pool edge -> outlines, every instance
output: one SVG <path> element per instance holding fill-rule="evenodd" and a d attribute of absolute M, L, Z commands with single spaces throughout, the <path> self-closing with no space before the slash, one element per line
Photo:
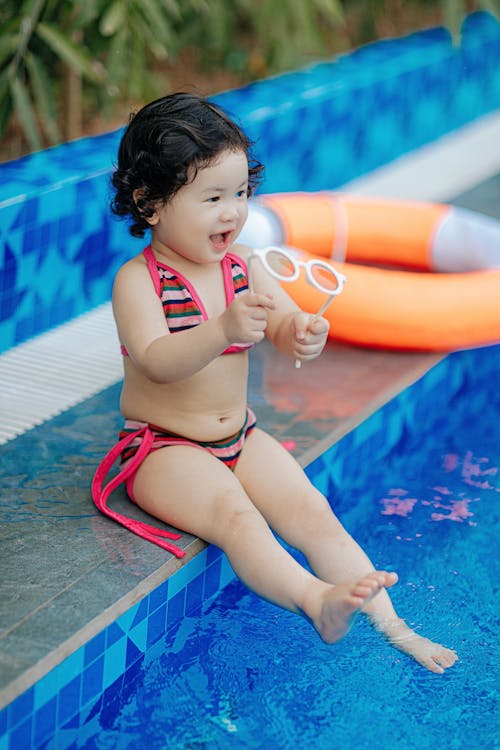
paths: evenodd
<path fill-rule="evenodd" d="M 84 649 L 91 641 L 133 607 L 146 600 L 161 584 L 173 579 L 205 551 L 209 545 L 202 540 L 197 538 L 186 547 L 186 557 L 179 559 L 172 557 L 159 567 L 113 604 L 107 608 L 41 660 L 29 668 L 0 691 L 0 712 L 7 708 L 26 692 L 32 689 L 52 671 L 56 669 L 80 649 Z M 298 456 L 298 461 L 305 470 L 323 457 L 347 435 L 355 430 L 378 411 L 422 378 L 433 368 L 448 357 L 448 354 L 437 353 L 429 356 L 430 363 L 419 362 L 410 370 L 401 375 L 397 381 L 379 393 L 371 403 L 333 429 L 313 447 Z M 2 749 L 0 736 L 0 750 Z"/>

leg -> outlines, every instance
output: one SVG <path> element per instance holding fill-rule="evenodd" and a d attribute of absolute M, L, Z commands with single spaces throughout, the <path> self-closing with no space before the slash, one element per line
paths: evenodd
<path fill-rule="evenodd" d="M 138 504 L 148 513 L 217 545 L 224 549 L 237 575 L 259 595 L 284 608 L 304 615 L 310 619 L 325 641 L 334 642 L 346 633 L 356 612 L 383 587 L 394 583 L 396 578 L 383 572 L 372 572 L 348 583 L 335 587 L 317 578 L 304 568 L 278 543 L 261 513 L 256 509 L 234 474 L 218 460 L 208 453 L 195 447 L 183 446 L 171 446 L 154 451 L 148 456 L 138 471 L 134 485 L 134 495 Z"/>
<path fill-rule="evenodd" d="M 306 556 L 312 569 L 320 579 L 334 584 L 340 581 L 355 579 L 374 571 L 374 567 L 365 553 L 346 531 L 335 516 L 325 498 L 313 487 L 296 461 L 272 438 L 257 428 L 248 438 L 236 469 L 236 473 L 247 493 L 273 529 L 291 545 L 301 550 Z M 377 629 L 384 633 L 394 646 L 408 654 L 432 671 L 441 673 L 457 659 L 455 653 L 416 634 L 397 616 L 387 591 L 382 590 L 377 596 L 367 602 L 362 608 Z"/>

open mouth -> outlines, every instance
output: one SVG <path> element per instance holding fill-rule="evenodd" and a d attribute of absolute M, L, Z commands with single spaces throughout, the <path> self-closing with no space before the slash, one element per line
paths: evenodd
<path fill-rule="evenodd" d="M 216 234 L 210 236 L 210 240 L 212 244 L 216 249 L 220 250 L 224 250 L 229 246 L 233 232 L 232 230 L 230 231 L 224 232 Z"/>

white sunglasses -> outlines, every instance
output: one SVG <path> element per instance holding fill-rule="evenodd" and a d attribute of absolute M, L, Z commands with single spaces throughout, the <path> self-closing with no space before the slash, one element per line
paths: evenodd
<path fill-rule="evenodd" d="M 305 262 L 297 258 L 288 250 L 282 247 L 270 246 L 269 247 L 252 249 L 248 259 L 248 282 L 250 291 L 253 291 L 253 285 L 251 267 L 254 259 L 259 258 L 267 272 L 279 281 L 295 281 L 299 276 L 301 267 L 305 268 L 307 281 L 320 291 L 329 296 L 316 315 L 321 316 L 335 297 L 340 294 L 343 290 L 346 279 L 344 275 L 337 271 L 326 261 L 311 259 Z"/>
<path fill-rule="evenodd" d="M 336 296 L 340 294 L 343 290 L 346 279 L 344 275 L 337 271 L 326 261 L 311 259 L 305 262 L 294 257 L 293 253 L 282 247 L 271 246 L 264 248 L 253 248 L 248 258 L 248 280 L 249 290 L 253 292 L 252 264 L 255 258 L 259 259 L 268 273 L 279 281 L 295 281 L 299 276 L 301 267 L 305 269 L 307 281 L 318 290 L 328 295 L 326 300 L 316 314 L 317 318 L 321 316 Z M 300 360 L 296 360 L 295 365 L 298 369 L 301 365 Z"/>

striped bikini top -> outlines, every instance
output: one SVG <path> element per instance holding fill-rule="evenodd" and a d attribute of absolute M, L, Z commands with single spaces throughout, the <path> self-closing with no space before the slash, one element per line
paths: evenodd
<path fill-rule="evenodd" d="M 170 332 L 174 333 L 187 330 L 209 319 L 202 301 L 188 279 L 171 267 L 161 263 L 156 259 L 149 245 L 143 252 L 151 278 L 157 294 L 161 301 Z M 232 302 L 236 295 L 248 290 L 247 269 L 245 261 L 235 254 L 227 253 L 221 262 L 227 307 Z M 228 354 L 244 351 L 252 347 L 253 343 L 241 344 L 234 343 L 221 353 Z M 124 356 L 129 355 L 122 345 L 121 350 Z"/>

